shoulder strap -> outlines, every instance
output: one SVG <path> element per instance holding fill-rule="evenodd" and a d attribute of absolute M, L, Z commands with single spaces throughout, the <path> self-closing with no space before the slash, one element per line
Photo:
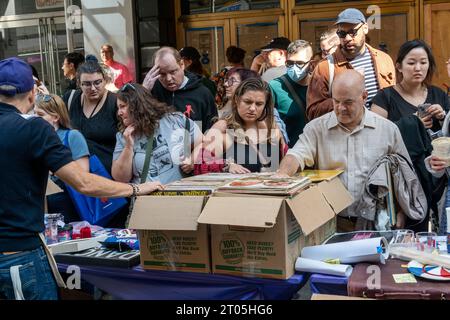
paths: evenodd
<path fill-rule="evenodd" d="M 77 91 L 75 90 L 71 90 L 71 92 L 68 100 L 68 104 L 67 106 L 68 110 L 70 110 L 72 101 L 75 93 Z"/>
<path fill-rule="evenodd" d="M 144 164 L 140 182 L 143 183 L 145 183 L 148 175 L 149 167 L 153 149 L 153 134 L 151 134 L 148 139 L 147 144 L 145 156 Z"/>
<path fill-rule="evenodd" d="M 63 140 L 64 147 L 65 146 L 70 149 L 69 140 L 69 138 L 70 130 L 66 130 L 68 131 L 66 132 Z"/>
<path fill-rule="evenodd" d="M 184 155 L 185 157 L 189 155 L 191 150 L 190 131 L 190 122 L 188 117 L 186 115 L 185 117 L 186 121 L 185 122 L 184 143 Z"/>
<path fill-rule="evenodd" d="M 331 98 L 331 91 L 332 83 L 334 79 L 334 59 L 332 54 L 328 54 L 330 55 L 327 55 L 328 64 L 329 72 L 329 92 Z"/>
<path fill-rule="evenodd" d="M 285 75 L 284 75 L 280 77 L 283 82 L 286 86 L 290 93 L 301 110 L 301 111 L 305 112 L 305 106 L 301 99 L 300 98 L 297 93 L 292 86 L 292 85 L 286 77 Z"/>

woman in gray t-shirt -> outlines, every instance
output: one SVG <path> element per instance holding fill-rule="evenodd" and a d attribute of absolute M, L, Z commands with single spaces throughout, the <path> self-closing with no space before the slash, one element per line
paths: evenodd
<path fill-rule="evenodd" d="M 191 120 L 167 105 L 158 101 L 152 97 L 150 92 L 139 84 L 127 84 L 117 93 L 117 101 L 119 124 L 119 131 L 116 137 L 116 144 L 113 156 L 112 175 L 116 181 L 139 183 L 144 177 L 146 181 L 160 181 L 164 184 L 179 180 L 183 177 L 183 174 L 189 174 L 193 169 L 193 164 L 191 152 L 195 146 L 201 143 L 203 136 L 198 126 Z M 147 149 L 149 152 L 149 164 L 147 172 L 143 172 Z M 148 149 L 149 138 L 153 146 Z"/>

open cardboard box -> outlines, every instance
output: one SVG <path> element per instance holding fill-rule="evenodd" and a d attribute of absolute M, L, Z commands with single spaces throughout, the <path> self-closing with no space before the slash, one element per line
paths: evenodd
<path fill-rule="evenodd" d="M 214 193 L 207 202 L 198 220 L 199 223 L 211 225 L 211 244 L 212 266 L 213 273 L 267 278 L 284 279 L 290 278 L 295 272 L 294 265 L 303 247 L 320 244 L 336 231 L 336 215 L 352 203 L 353 199 L 337 177 L 331 180 L 312 185 L 293 197 L 264 196 L 226 193 Z"/>
<path fill-rule="evenodd" d="M 137 230 L 140 242 L 141 262 L 142 269 L 185 271 L 210 273 L 210 252 L 208 226 L 198 224 L 197 220 L 200 215 L 207 198 L 203 196 L 141 196 L 136 199 L 130 220 L 129 227 Z"/>

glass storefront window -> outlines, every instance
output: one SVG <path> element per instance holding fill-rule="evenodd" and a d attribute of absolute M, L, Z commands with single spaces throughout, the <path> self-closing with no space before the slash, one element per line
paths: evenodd
<path fill-rule="evenodd" d="M 10 16 L 26 14 L 46 13 L 51 12 L 60 11 L 64 11 L 64 0 L 49 0 L 45 1 L 29 0 L 2 0 L 0 3 L 0 16 Z M 71 4 L 77 6 L 81 8 L 81 0 L 72 0 Z"/>
<path fill-rule="evenodd" d="M 359 0 L 297 0 L 295 1 L 296 5 L 317 4 L 332 3 L 346 2 L 350 2 L 361 1 Z"/>
<path fill-rule="evenodd" d="M 258 10 L 276 8 L 280 8 L 280 0 L 240 0 L 236 1 L 222 0 L 181 0 L 182 12 L 183 15 L 189 15 L 209 13 L 220 12 L 240 11 L 253 10 Z"/>
<path fill-rule="evenodd" d="M 224 31 L 222 27 L 206 27 L 204 28 L 190 28 L 186 30 L 186 46 L 191 46 L 197 48 L 201 56 L 200 60 L 203 66 L 210 74 L 215 73 L 225 66 L 224 47 Z"/>
<path fill-rule="evenodd" d="M 244 65 L 248 68 L 250 68 L 253 59 L 256 54 L 259 53 L 260 48 L 266 45 L 272 39 L 278 36 L 278 24 L 275 20 L 275 22 L 267 23 L 243 24 L 237 24 L 237 46 L 245 50 L 246 50 L 246 56 L 244 60 Z"/>

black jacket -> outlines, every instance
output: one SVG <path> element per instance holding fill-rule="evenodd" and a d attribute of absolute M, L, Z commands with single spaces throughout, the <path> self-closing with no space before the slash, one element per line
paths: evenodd
<path fill-rule="evenodd" d="M 424 159 L 430 155 L 432 150 L 431 139 L 422 123 L 418 117 L 413 115 L 401 117 L 398 121 L 394 122 L 398 127 L 413 164 L 414 168 L 427 198 L 428 208 L 433 208 L 432 193 L 433 195 L 434 184 L 432 175 L 426 170 Z M 421 223 L 417 224 L 418 223 L 408 219 L 407 223 L 407 227 L 417 232 L 420 231 L 426 231 L 428 226 L 428 216 Z"/>
<path fill-rule="evenodd" d="M 200 126 L 203 133 L 212 126 L 212 119 L 218 116 L 217 110 L 214 99 L 209 89 L 204 86 L 201 77 L 195 74 L 186 71 L 185 74 L 189 79 L 185 87 L 174 92 L 168 90 L 163 87 L 159 81 L 156 81 L 152 91 L 153 96 L 160 101 L 168 104 L 174 106 L 176 110 L 184 113 L 186 110 L 188 105 L 191 105 L 192 111 L 189 117 Z"/>

